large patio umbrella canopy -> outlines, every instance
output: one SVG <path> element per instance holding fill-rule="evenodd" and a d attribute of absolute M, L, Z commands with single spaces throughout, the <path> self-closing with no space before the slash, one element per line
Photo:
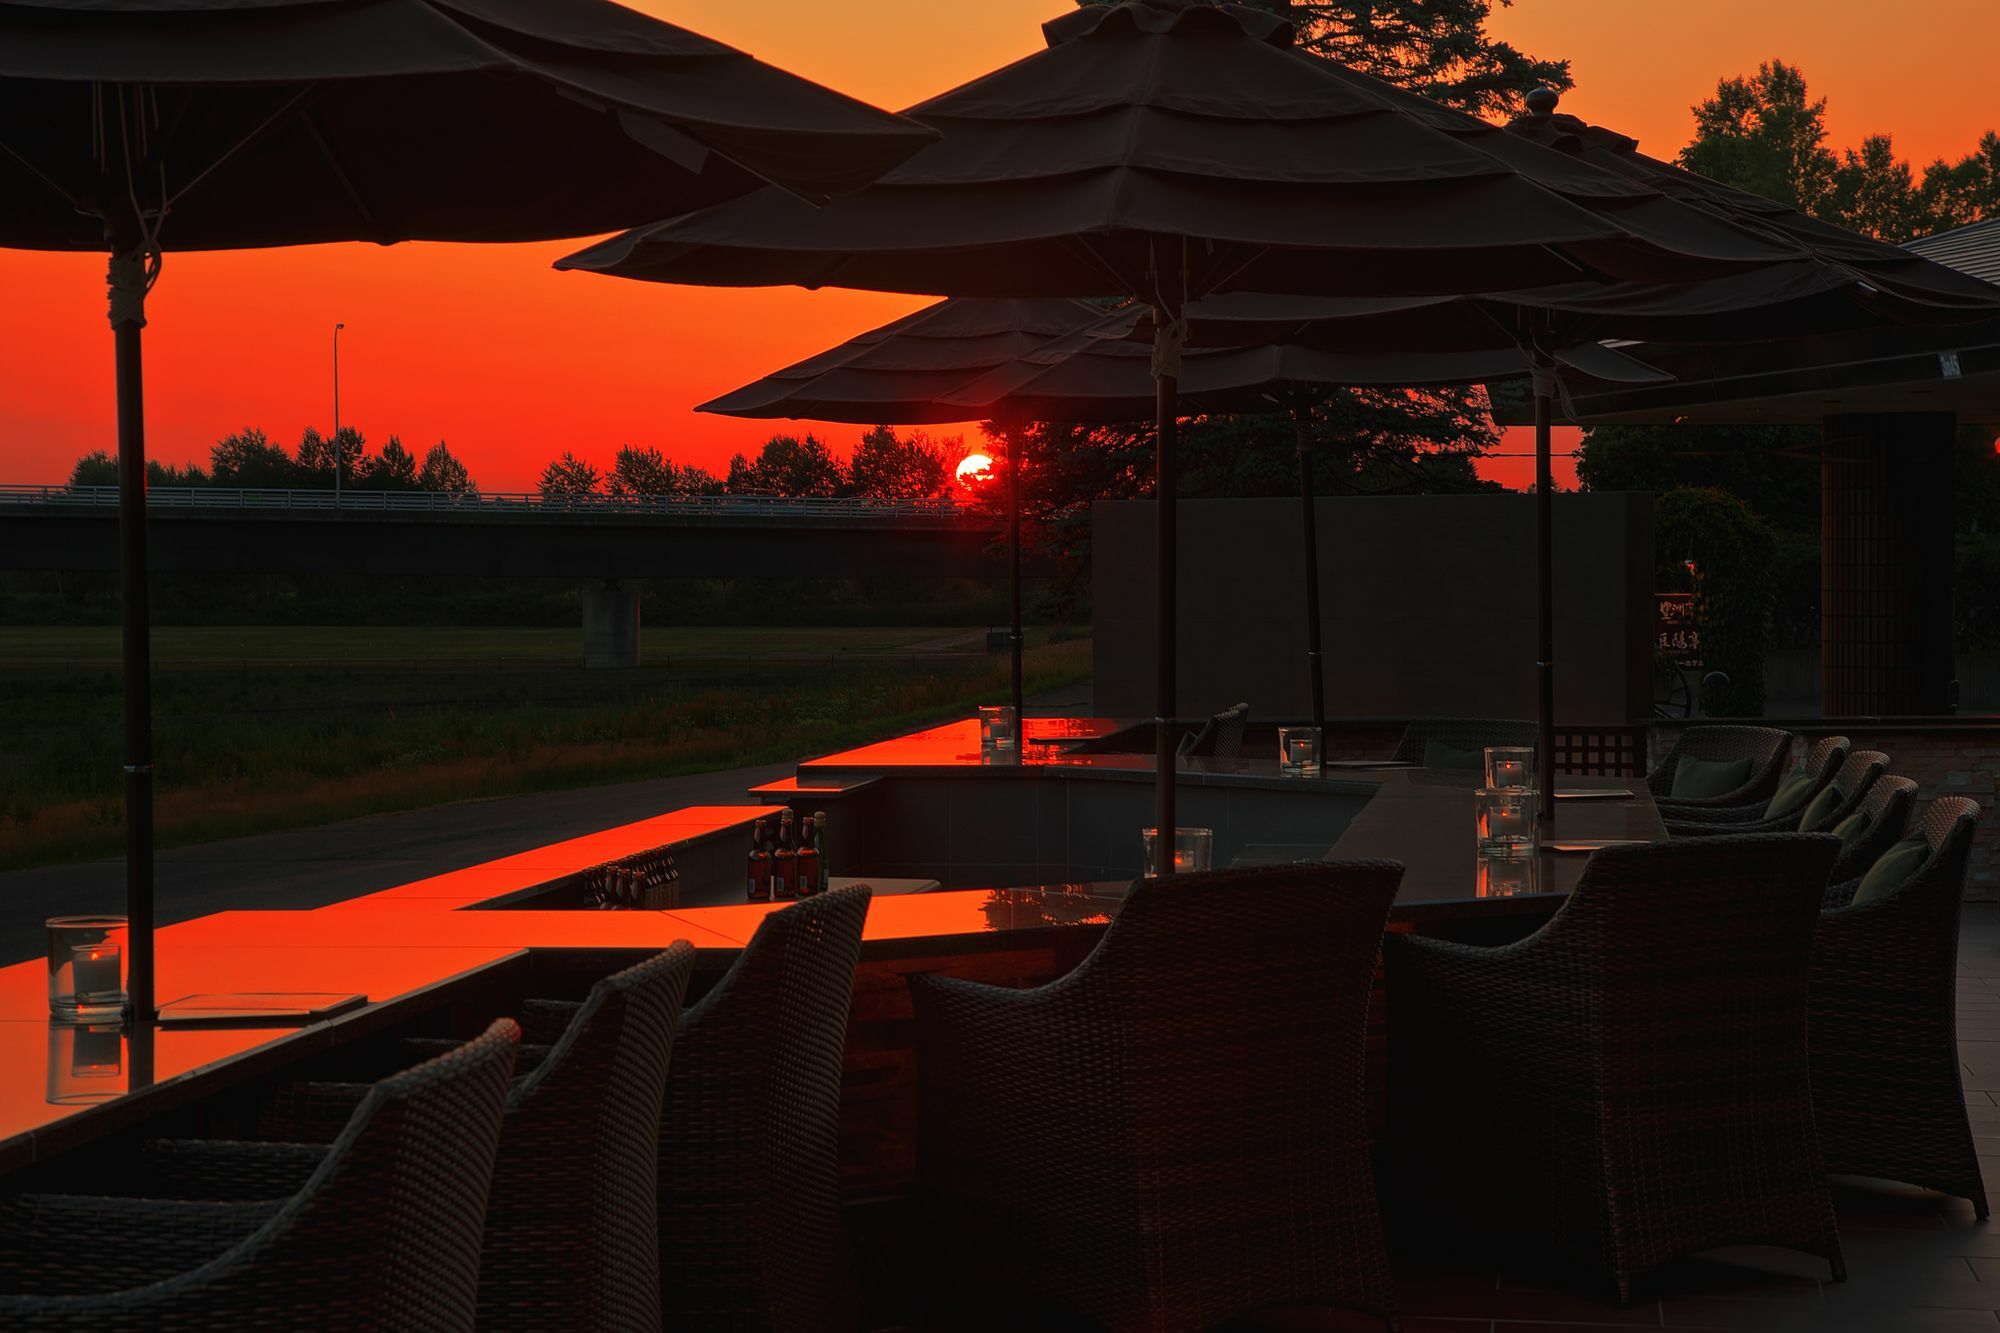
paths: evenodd
<path fill-rule="evenodd" d="M 1405 295 L 1545 284 L 1582 278 L 1683 279 L 1784 259 L 1794 252 L 1782 238 L 1732 227 L 1627 178 L 1603 172 L 1334 63 L 1292 51 L 1290 23 L 1265 11 L 1185 0 L 1131 0 L 1076 10 L 1043 25 L 1049 48 L 908 109 L 944 137 L 871 186 L 813 215 L 771 190 L 618 237 L 563 260 L 560 265 L 653 280 L 721 285 L 829 285 L 967 296 L 1128 296 L 1157 305 L 1166 334 L 1156 341 L 1159 537 L 1157 764 L 1159 828 L 1173 828 L 1174 400 L 1183 304 L 1220 290 Z"/>
<path fill-rule="evenodd" d="M 728 47 L 601 0 L 0 0 L 0 247 L 108 251 L 117 372 L 124 636 L 129 997 L 140 1030 L 152 1022 L 152 783 L 141 341 L 145 298 L 164 252 L 359 240 L 521 241 L 581 236 L 729 198 L 769 180 L 810 200 L 864 183 L 932 137 L 931 132 L 758 62 Z"/>

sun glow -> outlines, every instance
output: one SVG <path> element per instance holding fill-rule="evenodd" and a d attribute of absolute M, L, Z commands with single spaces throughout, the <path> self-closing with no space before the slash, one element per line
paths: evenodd
<path fill-rule="evenodd" d="M 974 453 L 965 457 L 957 466 L 955 476 L 958 483 L 969 488 L 980 486 L 993 478 L 993 460 L 985 454 Z"/>

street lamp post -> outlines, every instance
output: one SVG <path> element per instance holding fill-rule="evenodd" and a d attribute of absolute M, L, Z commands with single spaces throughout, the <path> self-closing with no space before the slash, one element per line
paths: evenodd
<path fill-rule="evenodd" d="M 333 328 L 332 344 L 333 400 L 333 434 L 331 442 L 333 451 L 335 508 L 339 510 L 344 448 L 340 431 L 339 390 L 339 333 L 344 327 L 344 322 L 336 322 Z"/>

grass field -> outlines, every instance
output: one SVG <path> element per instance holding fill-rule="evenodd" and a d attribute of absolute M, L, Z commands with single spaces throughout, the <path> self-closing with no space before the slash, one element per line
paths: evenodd
<path fill-rule="evenodd" d="M 886 661 L 861 656 L 951 634 L 920 630 L 668 631 L 731 653 L 856 652 L 855 662 L 835 669 L 768 658 L 749 671 L 730 661 L 588 673 L 573 664 L 578 634 L 562 630 L 545 660 L 505 666 L 480 661 L 498 642 L 533 643 L 544 631 L 405 631 L 274 631 L 246 636 L 232 666 L 178 666 L 164 653 L 155 672 L 157 830 L 164 847 L 451 801 L 773 762 L 839 748 L 1005 698 L 1005 658 L 920 652 Z M 114 854 L 123 843 L 119 739 L 122 696 L 114 657 L 86 667 L 66 631 L 0 631 L 0 693 L 0 869 Z M 1039 635 L 1027 655 L 1029 689 L 1046 689 L 1088 678 L 1091 644 Z M 180 640 L 204 663 L 223 630 L 203 630 Z M 49 657 L 22 665 L 15 640 L 42 638 Z M 530 658 L 517 648 L 492 657 Z"/>
<path fill-rule="evenodd" d="M 423 660 L 518 660 L 575 661 L 581 653 L 581 628 L 256 627 L 157 627 L 153 633 L 153 654 L 157 663 L 382 661 Z M 641 637 L 642 660 L 692 656 L 868 653 L 897 652 L 949 638 L 966 637 L 975 650 L 983 630 L 960 627 L 645 627 Z M 56 627 L 0 628 L 0 664 L 73 663 L 118 663 L 121 639 L 117 627 Z"/>

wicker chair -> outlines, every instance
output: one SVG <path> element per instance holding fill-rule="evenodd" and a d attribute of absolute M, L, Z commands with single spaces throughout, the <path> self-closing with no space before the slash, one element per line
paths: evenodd
<path fill-rule="evenodd" d="M 921 1257 L 935 1327 L 1069 1328 L 1077 1321 L 1109 1330 L 1194 1331 L 1271 1306 L 1342 1305 L 1389 1318 L 1393 1300 L 1369 1155 L 1363 1082 L 1368 1002 L 1383 924 L 1403 869 L 1391 861 L 1224 871 L 1139 883 L 1090 957 L 1064 977 L 1033 990 L 1011 990 L 926 975 L 910 979 L 917 1008 L 920 1082 L 919 1159 L 931 1247 Z"/>
<path fill-rule="evenodd" d="M 1239 757 L 1249 709 L 1248 703 L 1239 703 L 1212 716 L 1200 729 L 1183 740 L 1177 752 L 1182 755 L 1214 757 L 1232 759 Z"/>
<path fill-rule="evenodd" d="M 1424 766 L 1427 747 L 1433 741 L 1456 748 L 1478 752 L 1487 746 L 1536 746 L 1538 742 L 1538 724 L 1531 720 L 1461 718 L 1416 719 L 1407 725 L 1391 758 L 1392 762 Z"/>
<path fill-rule="evenodd" d="M 1873 783 L 1858 809 L 1869 817 L 1868 827 L 1838 858 L 1831 874 L 1831 885 L 1838 886 L 1849 880 L 1857 880 L 1892 845 L 1906 836 L 1918 796 L 1918 785 L 1910 779 L 1886 774 Z M 1835 889 L 1830 887 L 1825 895 L 1823 906 L 1845 901 L 1834 897 Z"/>
<path fill-rule="evenodd" d="M 1971 1200 L 1979 1220 L 1989 1213 L 1978 1157 L 1964 1102 L 1956 1030 L 1957 953 L 1961 903 L 1980 808 L 1962 796 L 1932 800 L 1920 827 L 1930 854 L 1908 880 L 1869 902 L 1850 906 L 1858 879 L 1838 886 L 1840 904 L 1822 913 L 1813 954 L 1811 1014 L 1811 1065 L 1817 1121 L 1828 1171 L 1898 1180 Z"/>
<path fill-rule="evenodd" d="M 160 1333 L 294 1330 L 298 1333 L 398 1333 L 402 1330 L 471 1330 L 478 1295 L 481 1239 L 518 1028 L 511 1020 L 499 1020 L 474 1042 L 375 1085 L 301 1191 L 285 1201 L 244 1203 L 41 1195 L 0 1200 L 0 1290 L 34 1295 L 0 1295 L 0 1327 L 13 1330 L 137 1331 Z"/>
<path fill-rule="evenodd" d="M 1742 725 L 1698 725 L 1683 730 L 1671 751 L 1647 777 L 1648 787 L 1664 812 L 1737 806 L 1769 800 L 1780 782 L 1793 739 L 1791 732 L 1773 728 Z M 1726 762 L 1749 758 L 1752 770 L 1745 782 L 1732 791 L 1705 798 L 1671 797 L 1674 774 L 1683 757 Z"/>
<path fill-rule="evenodd" d="M 1860 750 L 1848 755 L 1830 781 L 1842 794 L 1842 801 L 1810 827 L 1802 826 L 1803 811 L 1775 819 L 1731 819 L 1731 809 L 1697 808 L 1683 815 L 1677 810 L 1667 810 L 1665 822 L 1672 837 L 1700 837 L 1736 833 L 1797 832 L 1827 832 L 1861 808 L 1874 785 L 1885 773 L 1890 759 L 1880 751 Z M 1747 808 L 1761 815 L 1763 802 Z M 1827 784 L 1815 783 L 1816 792 Z"/>
<path fill-rule="evenodd" d="M 1391 1122 L 1399 1226 L 1483 1250 L 1534 1247 L 1570 1271 L 1609 1279 L 1622 1306 L 1635 1278 L 1678 1257 L 1723 1244 L 1762 1243 L 1796 1248 L 1829 1260 L 1836 1281 L 1845 1273 L 1813 1121 L 1806 1041 L 1808 969 L 1817 905 L 1838 845 L 1828 835 L 1772 834 L 1603 849 L 1594 854 L 1573 894 L 1541 930 L 1515 943 L 1489 949 L 1402 934 L 1388 937 Z"/>
<path fill-rule="evenodd" d="M 683 1015 L 665 1095 L 658 1168 L 662 1299 L 668 1327 L 677 1330 L 772 1330 L 776 1333 L 821 1333 L 851 1325 L 838 1168 L 838 1115 L 848 1012 L 870 891 L 853 885 L 811 897 L 768 916 L 727 974 Z"/>
<path fill-rule="evenodd" d="M 694 952 L 684 941 L 639 964 L 597 982 L 584 1002 L 568 1005 L 533 1068 L 512 1083 L 489 1206 L 480 1283 L 478 1327 L 510 1330 L 657 1329 L 659 1307 L 654 1180 L 663 1089 L 683 995 L 693 968 Z M 351 1111 L 370 1085 L 344 1082 L 292 1083 L 278 1097 L 290 1142 L 245 1144 L 163 1140 L 144 1145 L 138 1162 L 112 1165 L 117 1192 L 181 1198 L 251 1200 L 291 1193 L 324 1156 L 317 1132 L 345 1101 Z M 398 1044 L 397 1051 L 432 1051 L 440 1043 L 425 1038 Z"/>
<path fill-rule="evenodd" d="M 1812 778 L 1803 800 L 1794 810 L 1787 825 L 1784 819 L 1774 821 L 1782 827 L 1753 830 L 1750 826 L 1775 822 L 1765 819 L 1764 812 L 1769 804 L 1769 798 L 1737 806 L 1676 809 L 1669 824 L 1684 822 L 1716 826 L 1713 831 L 1796 831 L 1800 815 L 1828 784 L 1834 781 L 1849 757 L 1852 744 L 1846 736 L 1828 736 L 1813 744 L 1801 768 Z"/>

